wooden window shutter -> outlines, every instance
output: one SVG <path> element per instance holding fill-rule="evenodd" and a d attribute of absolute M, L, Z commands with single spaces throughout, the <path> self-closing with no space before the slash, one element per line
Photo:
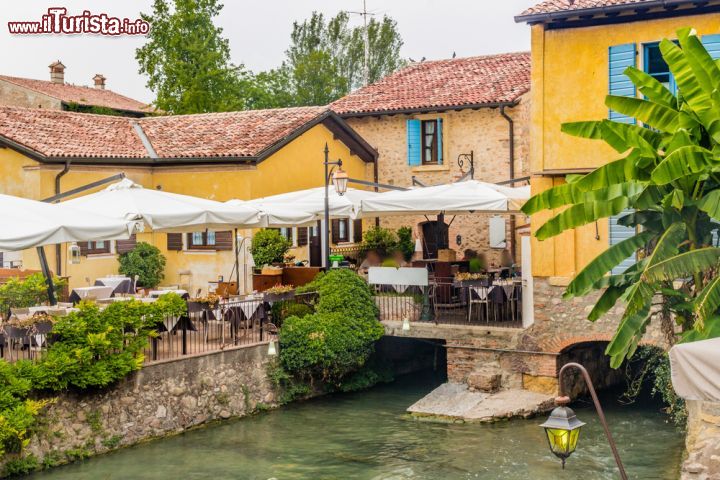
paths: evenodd
<path fill-rule="evenodd" d="M 134 249 L 137 243 L 136 236 L 134 233 L 129 239 L 125 240 L 116 240 L 116 253 L 121 254 L 126 253 Z"/>
<path fill-rule="evenodd" d="M 421 153 L 422 149 L 421 134 L 421 120 L 409 119 L 406 124 L 407 136 L 407 161 L 409 166 L 417 166 L 421 165 Z"/>
<path fill-rule="evenodd" d="M 219 231 L 215 233 L 215 249 L 219 251 L 223 251 L 232 250 L 233 246 L 232 231 Z"/>
<path fill-rule="evenodd" d="M 363 224 L 361 219 L 356 219 L 355 221 L 354 219 L 353 232 L 353 242 L 356 243 L 360 243 L 362 240 L 362 233 L 363 235 L 362 228 Z"/>
<path fill-rule="evenodd" d="M 438 118 L 436 123 L 437 123 L 436 129 L 437 143 L 437 154 L 438 164 L 441 165 L 443 164 L 443 122 L 442 118 Z"/>
<path fill-rule="evenodd" d="M 609 49 L 609 94 L 618 96 L 633 97 L 637 97 L 636 87 L 627 75 L 623 74 L 627 68 L 636 66 L 636 45 L 632 43 L 623 45 L 611 46 Z M 608 119 L 618 122 L 630 124 L 636 124 L 636 119 L 610 110 Z"/>
<path fill-rule="evenodd" d="M 297 232 L 297 245 L 300 246 L 306 246 L 308 243 L 308 228 L 306 227 L 298 227 Z"/>
<path fill-rule="evenodd" d="M 335 244 L 339 243 L 340 239 L 340 230 L 339 223 L 340 223 L 339 219 L 335 219 L 331 220 L 331 242 Z"/>
<path fill-rule="evenodd" d="M 182 251 L 183 248 L 182 235 L 181 233 L 167 233 L 167 251 Z"/>
<path fill-rule="evenodd" d="M 89 246 L 88 242 L 77 242 L 78 247 L 80 248 L 80 252 L 82 256 L 88 256 Z"/>

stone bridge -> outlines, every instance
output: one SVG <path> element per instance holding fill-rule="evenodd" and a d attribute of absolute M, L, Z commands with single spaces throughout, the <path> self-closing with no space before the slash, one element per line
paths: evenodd
<path fill-rule="evenodd" d="M 417 322 L 411 322 L 410 331 L 403 331 L 400 322 L 384 321 L 387 334 L 391 336 L 419 338 L 438 341 L 444 344 L 447 351 L 447 365 L 448 381 L 456 383 L 466 383 L 474 372 L 500 376 L 501 388 L 525 389 L 541 393 L 556 394 L 558 385 L 557 376 L 560 367 L 569 361 L 577 361 L 586 366 L 595 380 L 597 388 L 607 387 L 621 381 L 622 369 L 614 370 L 609 367 L 609 359 L 603 352 L 615 331 L 624 308 L 619 306 L 610 311 L 606 316 L 594 323 L 586 319 L 599 295 L 591 295 L 566 301 L 561 298 L 565 287 L 552 286 L 547 279 L 534 278 L 534 324 L 528 328 L 510 328 L 491 326 L 452 325 Z M 643 343 L 661 345 L 664 341 L 658 324 L 655 320 L 648 329 Z M 584 382 L 570 375 L 565 384 L 567 391 L 574 395 L 584 392 Z"/>

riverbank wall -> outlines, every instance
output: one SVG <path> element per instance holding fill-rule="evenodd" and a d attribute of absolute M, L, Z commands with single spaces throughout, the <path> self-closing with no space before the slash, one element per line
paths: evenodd
<path fill-rule="evenodd" d="M 179 433 L 210 422 L 248 415 L 256 411 L 277 406 L 277 393 L 267 374 L 268 365 L 275 357 L 269 357 L 267 343 L 147 365 L 110 389 L 84 394 L 65 393 L 57 396 L 40 417 L 41 424 L 23 452 L 24 458 L 7 455 L 5 462 L 16 462 L 7 469 L 2 464 L 2 471 L 14 471 L 34 462 L 43 467 L 59 465 L 156 438 Z"/>
<path fill-rule="evenodd" d="M 720 479 L 720 403 L 697 401 L 687 401 L 688 415 L 686 441 L 687 457 L 682 467 L 681 480 L 707 480 Z"/>

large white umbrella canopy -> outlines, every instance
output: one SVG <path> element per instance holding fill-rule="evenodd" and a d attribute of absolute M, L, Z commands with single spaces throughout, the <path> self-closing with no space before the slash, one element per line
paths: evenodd
<path fill-rule="evenodd" d="M 126 239 L 132 234 L 137 222 L 80 211 L 64 205 L 53 204 L 7 195 L 0 195 L 0 251 L 16 251 L 51 244 L 80 241 Z"/>
<path fill-rule="evenodd" d="M 112 184 L 103 190 L 63 202 L 61 204 L 86 212 L 102 214 L 116 218 L 131 220 L 141 220 L 154 231 L 178 232 L 193 231 L 200 229 L 209 229 L 216 230 L 232 228 L 242 228 L 260 226 L 262 222 L 262 215 L 257 208 L 245 205 L 231 206 L 215 201 L 192 196 L 144 188 L 128 179 L 124 179 L 119 182 Z"/>
<path fill-rule="evenodd" d="M 361 205 L 361 213 L 365 216 L 390 216 L 414 214 L 431 215 L 442 213 L 454 215 L 476 213 L 517 213 L 520 206 L 531 196 L 529 187 L 512 188 L 473 180 L 459 182 L 402 191 L 392 191 L 362 200 Z"/>
<path fill-rule="evenodd" d="M 224 202 L 228 208 L 241 207 L 248 207 L 257 209 L 261 211 L 262 217 L 260 226 L 265 227 L 283 227 L 306 226 L 314 225 L 318 219 L 316 215 L 310 212 L 302 211 L 291 205 L 276 206 L 272 205 L 267 205 L 262 207 L 250 204 L 246 201 L 235 199 Z"/>
<path fill-rule="evenodd" d="M 671 367 L 671 377 L 673 388 L 680 397 L 689 400 L 698 400 L 720 402 L 720 338 L 679 344 L 672 347 L 669 354 Z"/>
<path fill-rule="evenodd" d="M 246 204 L 254 206 L 264 211 L 271 209 L 278 211 L 284 210 L 289 211 L 295 210 L 312 213 L 319 218 L 324 217 L 325 199 L 325 186 L 307 189 L 249 200 Z M 329 214 L 331 218 L 359 218 L 361 201 L 379 196 L 378 192 L 348 188 L 344 195 L 337 194 L 333 185 L 328 186 Z"/>

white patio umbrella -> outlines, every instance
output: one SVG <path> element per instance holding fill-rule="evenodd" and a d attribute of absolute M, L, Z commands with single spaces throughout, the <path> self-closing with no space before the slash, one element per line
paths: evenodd
<path fill-rule="evenodd" d="M 131 235 L 137 226 L 137 222 L 90 213 L 59 204 L 53 204 L 7 195 L 0 195 L 0 251 L 17 251 L 52 244 L 80 241 L 126 239 Z"/>
<path fill-rule="evenodd" d="M 246 205 L 228 205 L 215 201 L 192 196 L 144 188 L 128 179 L 124 179 L 119 182 L 112 184 L 103 190 L 63 202 L 61 204 L 86 212 L 102 214 L 117 218 L 132 220 L 143 220 L 148 227 L 155 231 L 187 232 L 202 229 L 213 229 L 244 228 L 262 226 L 262 215 L 257 208 Z"/>
<path fill-rule="evenodd" d="M 317 216 L 310 212 L 303 211 L 292 205 L 277 206 L 273 205 L 268 205 L 262 206 L 250 204 L 246 201 L 234 199 L 224 203 L 228 208 L 239 207 L 246 207 L 258 209 L 262 213 L 261 227 L 282 227 L 305 226 L 314 225 L 317 220 Z"/>
<path fill-rule="evenodd" d="M 247 204 L 263 210 L 288 211 L 297 210 L 311 213 L 320 218 L 324 217 L 325 187 L 317 187 L 250 200 Z M 329 210 L 330 218 L 340 218 L 349 217 L 353 219 L 359 218 L 361 201 L 379 196 L 382 194 L 371 191 L 348 188 L 344 195 L 337 194 L 332 184 L 328 188 Z"/>
<path fill-rule="evenodd" d="M 671 368 L 671 377 L 673 388 L 680 397 L 689 400 L 698 400 L 716 402 L 720 402 L 720 338 L 678 344 L 672 347 L 669 353 Z"/>
<path fill-rule="evenodd" d="M 366 216 L 390 216 L 414 214 L 431 215 L 443 213 L 452 215 L 474 213 L 517 213 L 520 206 L 531 196 L 529 187 L 512 188 L 473 180 L 465 181 L 403 191 L 395 191 L 379 194 L 373 197 L 362 199 L 361 204 L 361 215 Z"/>

